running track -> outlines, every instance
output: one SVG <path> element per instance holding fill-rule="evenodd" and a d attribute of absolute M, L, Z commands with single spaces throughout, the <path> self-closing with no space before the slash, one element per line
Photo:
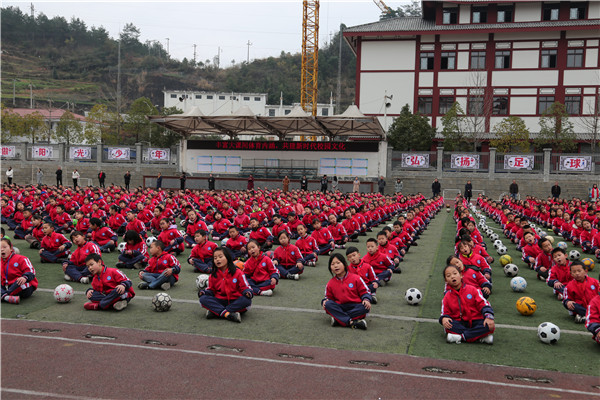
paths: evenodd
<path fill-rule="evenodd" d="M 3 319 L 1 336 L 2 362 L 2 399 L 28 399 L 51 398 L 74 399 L 180 399 L 184 398 L 239 399 L 259 398 L 294 399 L 421 399 L 544 398 L 585 399 L 600 398 L 600 381 L 598 377 L 406 356 L 402 355 L 328 349 L 241 340 L 232 340 L 205 336 L 86 325 Z M 356 332 L 358 341 L 363 332 Z"/>

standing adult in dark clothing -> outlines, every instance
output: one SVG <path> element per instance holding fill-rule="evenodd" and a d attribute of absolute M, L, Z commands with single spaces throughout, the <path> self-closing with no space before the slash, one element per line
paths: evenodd
<path fill-rule="evenodd" d="M 513 180 L 511 185 L 509 187 L 509 193 L 513 200 L 516 200 L 519 191 L 518 186 L 516 182 L 516 180 Z"/>
<path fill-rule="evenodd" d="M 131 179 L 131 175 L 130 171 L 127 171 L 124 176 L 124 181 L 126 189 L 127 190 L 129 191 L 129 188 Z"/>
<path fill-rule="evenodd" d="M 466 183 L 464 191 L 464 196 L 468 203 L 472 202 L 471 201 L 472 196 L 472 192 L 473 188 L 470 180 Z"/>
<path fill-rule="evenodd" d="M 214 191 L 215 189 L 215 179 L 212 174 L 210 174 L 208 180 L 208 188 L 210 191 Z"/>
<path fill-rule="evenodd" d="M 106 175 L 103 170 L 101 170 L 98 175 L 99 182 L 99 186 L 103 188 L 105 188 L 105 181 Z"/>
<path fill-rule="evenodd" d="M 558 183 L 559 182 L 555 182 L 554 186 L 552 186 L 551 191 L 552 196 L 554 200 L 558 200 L 558 199 L 560 196 L 561 192 L 561 188 Z"/>
<path fill-rule="evenodd" d="M 249 175 L 247 182 L 247 190 L 253 190 L 254 188 L 254 178 L 252 174 Z"/>
<path fill-rule="evenodd" d="M 323 175 L 323 176 L 320 181 L 321 187 L 321 191 L 322 193 L 326 193 L 327 192 L 328 184 L 328 180 L 327 175 Z"/>
<path fill-rule="evenodd" d="M 437 178 L 433 181 L 431 188 L 432 190 L 432 196 L 435 197 L 440 195 L 441 189 L 441 185 Z"/>
<path fill-rule="evenodd" d="M 59 166 L 57 170 L 56 171 L 56 176 L 57 186 L 61 186 L 63 183 L 62 178 L 63 172 L 61 167 Z"/>
<path fill-rule="evenodd" d="M 162 188 L 162 174 L 159 172 L 157 176 L 156 183 L 156 189 L 159 190 Z"/>
<path fill-rule="evenodd" d="M 386 182 L 383 176 L 380 176 L 380 177 L 378 181 L 378 185 L 379 193 L 382 195 L 384 195 L 385 187 L 386 186 Z"/>
<path fill-rule="evenodd" d="M 186 172 L 182 172 L 181 176 L 180 177 L 180 190 L 184 191 L 185 189 L 187 176 L 186 178 Z"/>
<path fill-rule="evenodd" d="M 303 176 L 300 182 L 301 184 L 301 190 L 307 191 L 308 189 L 308 178 L 307 180 L 306 176 Z"/>

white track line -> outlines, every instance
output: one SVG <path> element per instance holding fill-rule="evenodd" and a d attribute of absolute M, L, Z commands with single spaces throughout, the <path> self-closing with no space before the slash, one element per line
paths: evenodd
<path fill-rule="evenodd" d="M 370 313 L 368 316 L 378 318 L 392 320 L 414 322 L 432 323 L 439 324 L 438 318 L 436 319 L 391 315 L 387 315 Z M 323 314 L 323 310 L 299 308 L 258 305 L 251 305 L 252 309 L 260 309 L 273 311 L 296 312 L 300 312 L 318 314 Z M 504 324 L 496 324 L 496 327 L 537 332 L 537 327 L 524 326 Z M 561 329 L 561 333 L 589 336 L 590 334 L 586 331 L 580 331 Z M 171 298 L 174 303 L 199 304 L 198 300 L 180 299 Z M 153 297 L 136 295 L 136 298 L 147 301 L 151 301 Z M 53 289 L 38 288 L 37 291 L 53 293 Z M 74 291 L 74 294 L 79 294 L 84 295 L 84 292 Z"/>
<path fill-rule="evenodd" d="M 357 372 L 363 374 L 366 372 L 377 374 L 403 376 L 428 379 L 460 382 L 490 386 L 510 387 L 513 388 L 577 394 L 600 397 L 600 393 L 568 389 L 537 386 L 520 385 L 520 384 L 464 378 L 454 377 L 437 376 L 399 371 L 390 371 L 367 368 L 361 368 L 286 360 L 271 359 L 262 357 L 257 357 L 229 354 L 223 354 L 194 350 L 152 347 L 139 345 L 119 343 L 101 342 L 96 342 L 89 340 L 75 339 L 58 337 L 38 336 L 34 335 L 2 332 L 1 335 L 8 336 L 12 336 L 21 338 L 44 339 L 54 341 L 59 341 L 81 343 L 87 345 L 110 346 L 144 350 L 149 351 L 170 352 L 199 355 L 212 357 L 238 359 L 276 364 L 291 365 L 307 367 L 349 371 Z"/>
<path fill-rule="evenodd" d="M 27 395 L 45 397 L 59 398 L 63 399 L 84 400 L 103 400 L 100 398 L 96 398 L 81 396 L 76 396 L 72 395 L 55 393 L 34 391 L 21 389 L 9 388 L 2 387 L 0 390 L 3 392 L 12 393 L 22 395 Z"/>

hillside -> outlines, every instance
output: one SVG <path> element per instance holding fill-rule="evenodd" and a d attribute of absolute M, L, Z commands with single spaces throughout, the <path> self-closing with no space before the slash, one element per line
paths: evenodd
<path fill-rule="evenodd" d="M 2 74 L 1 87 L 2 103 L 12 106 L 13 84 L 17 106 L 29 106 L 31 84 L 36 107 L 46 107 L 50 101 L 59 107 L 66 102 L 74 103 L 75 110 L 79 112 L 90 109 L 94 104 L 102 103 L 116 109 L 118 41 L 110 37 L 104 28 L 88 28 L 84 22 L 76 18 L 69 21 L 62 17 L 48 18 L 43 14 L 32 17 L 13 7 L 1 8 Z M 282 91 L 286 105 L 300 100 L 300 54 L 281 53 L 279 57 L 272 57 L 221 69 L 212 63 L 174 60 L 168 57 L 159 42 L 139 43 L 140 30 L 128 23 L 121 34 L 121 76 L 123 111 L 138 97 L 149 97 L 154 104 L 163 104 L 162 89 L 249 92 L 265 92 L 269 94 L 269 104 L 277 104 Z M 339 38 L 338 33 L 328 46 L 319 51 L 319 102 L 329 102 L 330 92 L 336 93 Z M 344 108 L 354 100 L 355 58 L 348 46 L 344 44 L 342 59 L 342 94 L 340 102 Z"/>

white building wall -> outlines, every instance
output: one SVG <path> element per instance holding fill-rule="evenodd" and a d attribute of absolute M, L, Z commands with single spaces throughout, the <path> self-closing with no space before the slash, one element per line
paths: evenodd
<path fill-rule="evenodd" d="M 383 114 L 384 95 L 393 96 L 391 103 L 391 107 L 387 109 L 387 114 L 399 114 L 403 106 L 407 103 L 410 105 L 413 103 L 414 89 L 414 72 L 400 73 L 389 73 L 362 73 L 360 84 L 360 109 L 365 114 Z"/>
<path fill-rule="evenodd" d="M 599 19 L 600 17 L 600 2 L 596 1 L 590 1 L 588 4 L 588 18 L 593 19 Z"/>
<path fill-rule="evenodd" d="M 537 2 L 536 3 L 522 2 L 515 2 L 514 22 L 539 21 L 541 20 L 541 3 Z"/>
<path fill-rule="evenodd" d="M 463 72 L 457 71 L 453 72 L 442 72 L 438 73 L 438 86 L 443 87 L 469 86 L 467 87 L 477 86 L 476 82 L 480 78 L 476 78 L 481 74 L 485 86 L 487 82 L 486 74 L 481 71 L 465 71 Z"/>
<path fill-rule="evenodd" d="M 538 32 L 527 32 L 526 34 L 521 32 L 497 32 L 494 34 L 494 38 L 496 41 L 511 40 L 521 40 L 525 39 L 530 40 L 541 40 L 560 39 L 560 32 L 554 31 L 540 31 Z"/>
<path fill-rule="evenodd" d="M 537 109 L 537 97 L 511 97 L 510 99 L 509 110 L 510 114 L 525 115 L 536 115 Z"/>
<path fill-rule="evenodd" d="M 433 72 L 419 72 L 419 87 L 432 87 L 433 85 L 433 79 L 434 75 Z"/>
<path fill-rule="evenodd" d="M 542 87 L 549 86 L 556 86 L 558 83 L 558 70 L 538 71 L 509 71 L 494 71 L 492 77 L 492 85 L 495 86 L 509 87 L 514 86 L 538 86 Z"/>
<path fill-rule="evenodd" d="M 590 68 L 598 67 L 598 49 L 596 49 L 588 48 L 585 53 L 585 67 Z"/>
<path fill-rule="evenodd" d="M 516 69 L 517 68 L 539 68 L 539 50 L 520 50 L 518 51 L 513 51 L 512 68 Z"/>
<path fill-rule="evenodd" d="M 415 64 L 416 42 L 411 41 L 364 41 L 362 45 L 361 56 L 361 70 L 415 70 Z M 384 59 L 385 63 L 380 62 Z"/>
<path fill-rule="evenodd" d="M 599 85 L 599 70 L 566 70 L 564 73 L 564 80 L 565 86 L 582 85 L 587 85 L 585 86 L 593 85 Z"/>
<path fill-rule="evenodd" d="M 458 52 L 457 57 L 457 69 L 460 70 L 465 70 L 469 68 L 469 53 L 467 52 Z"/>
<path fill-rule="evenodd" d="M 466 24 L 470 23 L 470 5 L 466 4 L 463 4 L 459 6 L 459 24 Z"/>

